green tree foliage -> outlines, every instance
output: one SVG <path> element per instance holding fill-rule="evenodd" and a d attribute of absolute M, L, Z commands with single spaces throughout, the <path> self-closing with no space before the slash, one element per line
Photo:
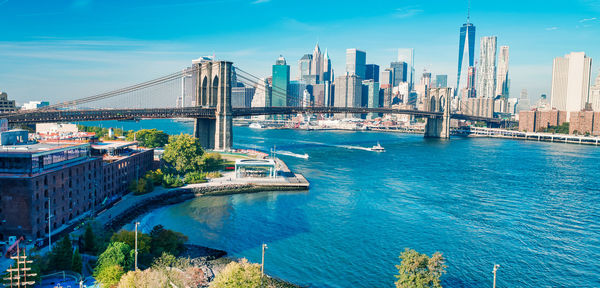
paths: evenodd
<path fill-rule="evenodd" d="M 147 177 L 142 177 L 141 179 L 135 180 L 132 181 L 129 186 L 129 190 L 135 194 L 133 195 L 142 195 L 153 191 L 154 187 L 154 182 L 150 179 L 145 178 Z"/>
<path fill-rule="evenodd" d="M 558 126 L 549 126 L 541 131 L 543 132 L 555 134 L 569 134 L 569 130 L 570 124 L 569 122 L 565 122 Z M 576 134 L 578 133 L 573 133 Z"/>
<path fill-rule="evenodd" d="M 195 172 L 190 172 L 186 174 L 184 178 L 184 182 L 187 184 L 203 183 L 207 182 L 206 177 L 206 173 L 205 173 L 198 171 L 193 171 Z"/>
<path fill-rule="evenodd" d="M 184 185 L 184 183 L 179 176 L 172 174 L 165 174 L 163 178 L 163 184 L 162 182 L 163 187 L 168 188 L 173 188 L 180 187 Z"/>
<path fill-rule="evenodd" d="M 394 276 L 398 279 L 395 283 L 397 288 L 442 288 L 440 278 L 441 276 L 446 273 L 445 268 L 447 268 L 444 257 L 441 253 L 436 252 L 430 257 L 425 254 L 421 254 L 414 250 L 406 248 L 406 250 L 400 254 L 401 264 L 395 266 L 398 270 L 399 274 Z"/>
<path fill-rule="evenodd" d="M 189 259 L 181 258 L 177 258 L 169 254 L 164 253 L 162 256 L 157 258 L 151 268 L 141 271 L 131 271 L 122 277 L 119 283 L 118 287 L 122 288 L 173 287 L 206 287 L 208 283 L 206 276 L 201 268 L 192 266 Z"/>
<path fill-rule="evenodd" d="M 163 173 L 160 168 L 156 170 L 154 170 L 148 171 L 145 177 L 146 179 L 151 180 L 154 185 L 161 185 L 164 177 Z"/>
<path fill-rule="evenodd" d="M 184 234 L 166 229 L 161 225 L 156 225 L 150 233 L 151 241 L 151 253 L 156 256 L 160 256 L 165 252 L 172 255 L 178 255 L 182 253 L 185 249 L 184 244 L 188 239 Z"/>
<path fill-rule="evenodd" d="M 139 145 L 143 147 L 151 148 L 164 147 L 168 143 L 169 139 L 169 135 L 160 130 L 154 129 L 143 129 L 133 133 L 128 133 L 127 138 L 128 141 L 134 141 L 134 134 L 135 136 L 135 140 L 138 141 Z"/>
<path fill-rule="evenodd" d="M 83 272 L 82 271 L 82 265 L 83 267 L 82 259 L 81 255 L 78 250 L 75 250 L 74 254 L 73 252 L 72 263 L 72 271 L 79 273 Z"/>
<path fill-rule="evenodd" d="M 49 268 L 55 271 L 61 271 L 66 270 L 68 271 L 72 269 L 73 247 L 69 235 L 65 235 L 54 247 L 52 253 L 51 251 L 50 257 Z"/>
<path fill-rule="evenodd" d="M 130 247 L 134 249 L 135 247 L 135 231 L 121 230 L 118 232 L 113 234 L 110 240 L 112 242 L 122 242 L 126 244 Z M 150 253 L 151 238 L 148 234 L 142 233 L 138 231 L 138 253 Z"/>
<path fill-rule="evenodd" d="M 195 138 L 187 134 L 183 134 L 175 136 L 171 136 L 163 154 L 163 159 L 168 169 L 173 170 L 180 175 L 184 175 L 189 172 L 202 170 L 203 159 L 202 157 L 204 152 L 197 138 Z"/>
<path fill-rule="evenodd" d="M 208 153 L 202 156 L 202 170 L 206 172 L 209 172 L 221 170 L 223 166 L 224 162 L 220 154 L 218 153 Z"/>
<path fill-rule="evenodd" d="M 95 126 L 91 126 L 77 125 L 79 131 L 86 132 L 93 132 L 99 138 L 104 138 L 108 137 L 109 128 L 103 128 Z M 121 136 L 126 136 L 128 132 L 122 131 L 124 130 L 118 128 L 114 128 L 113 131 L 114 135 L 118 137 Z"/>
<path fill-rule="evenodd" d="M 82 251 L 84 252 L 95 253 L 96 251 L 96 246 L 95 242 L 96 242 L 95 236 L 91 225 L 90 223 L 86 224 L 85 231 L 83 237 L 83 247 Z"/>
<path fill-rule="evenodd" d="M 230 262 L 214 279 L 210 284 L 210 288 L 237 288 L 256 287 L 260 287 L 261 283 L 261 272 L 260 265 L 256 264 L 250 263 L 245 259 L 241 259 L 241 262 Z"/>
<path fill-rule="evenodd" d="M 122 242 L 112 242 L 102 254 L 98 258 L 97 265 L 94 271 L 94 276 L 98 282 L 102 284 L 103 287 L 111 287 L 117 284 L 121 276 L 126 271 L 132 268 L 134 260 L 134 252 L 130 246 Z"/>
<path fill-rule="evenodd" d="M 105 267 L 94 274 L 96 281 L 100 283 L 102 287 L 106 288 L 111 287 L 115 287 L 119 282 L 124 273 L 123 267 L 119 265 L 110 265 Z"/>

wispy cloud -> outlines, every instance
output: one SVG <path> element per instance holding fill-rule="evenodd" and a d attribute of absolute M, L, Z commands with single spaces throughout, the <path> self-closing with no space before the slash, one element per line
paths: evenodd
<path fill-rule="evenodd" d="M 258 4 L 270 2 L 272 0 L 256 0 L 251 3 L 253 4 Z"/>
<path fill-rule="evenodd" d="M 597 19 L 596 17 L 591 17 L 593 18 L 586 18 L 579 20 L 580 23 L 584 23 L 586 22 L 598 20 Z"/>
<path fill-rule="evenodd" d="M 560 29 L 557 27 L 549 27 L 544 29 L 547 31 L 554 31 Z"/>
<path fill-rule="evenodd" d="M 423 12 L 424 11 L 417 6 L 407 6 L 405 7 L 397 8 L 393 15 L 398 18 L 408 18 L 419 14 Z"/>

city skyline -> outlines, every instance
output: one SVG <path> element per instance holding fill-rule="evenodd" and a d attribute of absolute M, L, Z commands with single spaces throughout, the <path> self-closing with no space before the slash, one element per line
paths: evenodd
<path fill-rule="evenodd" d="M 291 79 L 297 79 L 298 68 L 296 61 L 311 51 L 316 42 L 328 50 L 334 71 L 345 71 L 345 52 L 349 47 L 367 51 L 367 64 L 378 64 L 383 68 L 395 61 L 398 48 L 415 48 L 415 83 L 419 82 L 422 70 L 426 69 L 434 75 L 447 74 L 449 83 L 455 83 L 459 29 L 466 19 L 466 0 L 434 5 L 399 5 L 387 0 L 365 9 L 348 7 L 333 9 L 335 5 L 327 3 L 322 7 L 330 16 L 324 17 L 322 12 L 307 16 L 304 6 L 286 16 L 248 23 L 247 17 L 235 18 L 239 11 L 231 11 L 234 21 L 219 29 L 197 27 L 188 19 L 173 23 L 155 20 L 154 16 L 172 12 L 184 16 L 187 10 L 225 7 L 233 2 L 248 7 L 248 13 L 266 13 L 291 6 L 280 1 L 176 1 L 169 4 L 159 4 L 152 1 L 141 3 L 127 3 L 115 8 L 108 2 L 86 1 L 62 1 L 51 5 L 41 2 L 34 9 L 13 1 L 0 2 L 7 24 L 6 34 L 0 45 L 0 57 L 6 60 L 0 75 L 0 88 L 19 103 L 46 98 L 54 103 L 116 88 L 178 70 L 200 56 L 215 55 L 220 59 L 227 59 L 257 75 L 267 78 L 274 58 L 281 54 L 291 61 Z M 511 47 L 510 76 L 510 94 L 513 98 L 524 87 L 534 101 L 541 93 L 550 94 L 553 58 L 575 51 L 583 51 L 592 58 L 599 56 L 597 35 L 600 24 L 595 16 L 600 12 L 600 6 L 591 1 L 580 1 L 564 8 L 557 2 L 541 6 L 531 3 L 516 5 L 517 1 L 509 1 L 502 7 L 495 7 L 482 3 L 472 3 L 470 22 L 477 26 L 477 35 L 497 35 L 502 44 Z M 93 14 L 102 14 L 104 18 L 75 25 L 69 25 Z M 109 22 L 109 18 L 119 19 L 129 13 L 136 19 Z M 479 54 L 479 40 L 476 36 L 475 55 Z M 592 78 L 597 75 L 598 67 L 592 66 Z M 390 31 L 397 31 L 398 37 L 389 37 Z M 547 20 L 553 15 L 561 15 L 560 19 Z M 132 13 L 134 8 L 148 13 Z M 282 33 L 282 37 L 274 39 L 273 34 Z M 425 29 L 414 32 L 419 26 Z"/>

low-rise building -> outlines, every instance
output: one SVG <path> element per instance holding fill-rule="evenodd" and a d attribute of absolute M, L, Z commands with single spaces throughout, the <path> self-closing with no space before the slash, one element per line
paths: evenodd
<path fill-rule="evenodd" d="M 30 101 L 24 104 L 23 103 L 22 109 L 25 110 L 33 110 L 44 107 L 49 106 L 49 102 L 45 101 Z"/>
<path fill-rule="evenodd" d="M 481 117 L 488 117 L 492 119 L 494 111 L 494 98 L 463 98 L 461 102 L 461 110 L 463 114 Z"/>
<path fill-rule="evenodd" d="M 600 135 L 600 112 L 590 111 L 581 111 L 577 112 L 570 112 L 570 119 L 569 132 L 570 134 L 591 135 L 597 136 Z"/>
<path fill-rule="evenodd" d="M 528 132 L 539 132 L 551 126 L 559 126 L 566 122 L 567 115 L 566 111 L 552 110 L 546 111 L 534 110 L 529 111 L 523 111 L 519 112 L 519 131 Z"/>
<path fill-rule="evenodd" d="M 18 110 L 15 104 L 15 100 L 8 100 L 8 96 L 6 92 L 1 92 L 0 90 L 0 113 L 7 113 L 14 112 Z"/>

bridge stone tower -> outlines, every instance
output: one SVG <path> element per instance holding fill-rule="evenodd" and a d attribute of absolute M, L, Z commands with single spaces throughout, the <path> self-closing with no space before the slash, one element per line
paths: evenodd
<path fill-rule="evenodd" d="M 439 138 L 446 139 L 450 137 L 450 119 L 452 92 L 452 88 L 429 88 L 429 94 L 430 96 L 426 104 L 427 111 L 434 112 L 443 112 L 443 116 L 441 118 L 437 117 L 430 117 L 426 119 L 425 133 L 423 137 Z"/>
<path fill-rule="evenodd" d="M 215 108 L 215 119 L 195 119 L 194 132 L 194 136 L 198 138 L 203 148 L 223 151 L 231 149 L 233 140 L 232 121 L 231 92 L 233 77 L 233 70 L 232 62 L 224 61 L 201 60 L 199 61 L 194 61 L 192 69 L 193 73 L 194 90 L 194 94 L 196 105 L 205 108 Z"/>

